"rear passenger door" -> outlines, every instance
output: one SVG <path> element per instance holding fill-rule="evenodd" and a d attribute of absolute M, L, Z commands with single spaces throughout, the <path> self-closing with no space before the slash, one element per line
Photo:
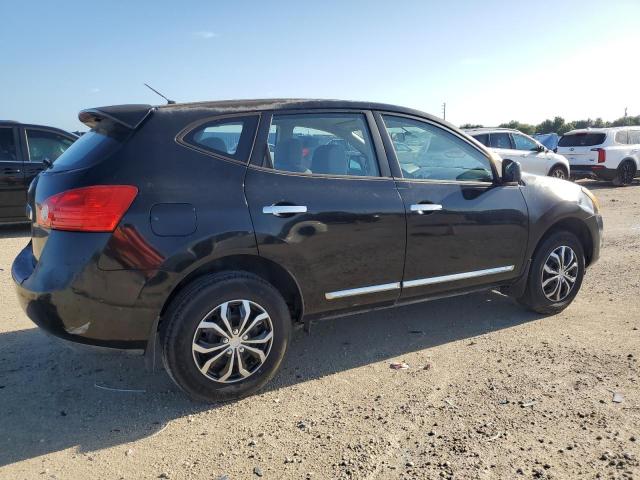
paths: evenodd
<path fill-rule="evenodd" d="M 6 222 L 26 220 L 25 214 L 26 202 L 26 193 L 24 179 L 24 174 L 22 158 L 18 140 L 18 128 L 11 126 L 0 126 L 0 221 Z"/>
<path fill-rule="evenodd" d="M 489 147 L 497 153 L 499 154 L 502 159 L 510 159 L 516 161 L 521 161 L 522 152 L 518 152 L 515 148 L 513 141 L 509 132 L 496 132 L 494 133 L 490 133 L 489 138 Z"/>
<path fill-rule="evenodd" d="M 390 173 L 378 132 L 371 128 L 373 117 L 368 111 L 311 111 L 283 112 L 264 115 L 251 163 L 246 174 L 245 191 L 253 222 L 260 255 L 287 269 L 295 278 L 303 294 L 306 314 L 313 315 L 328 311 L 348 310 L 366 305 L 392 304 L 399 296 L 405 254 L 405 213 L 403 204 Z"/>

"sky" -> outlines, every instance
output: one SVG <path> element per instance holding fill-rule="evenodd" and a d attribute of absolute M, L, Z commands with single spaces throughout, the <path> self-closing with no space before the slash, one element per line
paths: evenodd
<path fill-rule="evenodd" d="M 455 124 L 472 123 L 495 125 L 512 119 L 534 124 L 558 114 L 568 120 L 601 117 L 610 121 L 623 115 L 626 106 L 630 115 L 640 115 L 640 1 L 457 1 L 405 0 L 397 2 L 372 0 L 279 1 L 212 0 L 206 1 L 64 1 L 0 0 L 0 46 L 0 118 L 49 125 L 71 130 L 87 130 L 77 119 L 78 110 L 97 106 L 130 103 L 162 104 L 163 100 L 143 86 L 145 82 L 178 102 L 246 98 L 332 98 L 390 103 L 415 108 L 442 117 L 442 103 L 447 102 L 446 119 Z"/>

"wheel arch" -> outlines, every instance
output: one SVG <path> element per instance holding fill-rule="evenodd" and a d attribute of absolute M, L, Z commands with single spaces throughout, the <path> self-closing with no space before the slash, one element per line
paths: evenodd
<path fill-rule="evenodd" d="M 585 256 L 585 266 L 589 266 L 592 260 L 594 247 L 593 239 L 588 227 L 583 221 L 578 218 L 573 217 L 569 217 L 558 220 L 546 229 L 544 233 L 540 236 L 532 253 L 530 258 L 534 257 L 537 251 L 544 240 L 554 233 L 560 231 L 567 231 L 574 234 L 580 242 L 583 248 Z"/>
<path fill-rule="evenodd" d="M 173 300 L 188 284 L 203 276 L 226 271 L 240 271 L 254 274 L 273 285 L 282 295 L 290 311 L 292 320 L 296 322 L 302 321 L 304 310 L 304 302 L 301 290 L 297 282 L 291 273 L 283 267 L 272 261 L 256 255 L 246 254 L 240 254 L 218 258 L 202 265 L 190 272 L 174 286 L 161 308 L 157 330 L 162 322 L 162 317 Z"/>
<path fill-rule="evenodd" d="M 623 164 L 623 163 L 628 161 L 632 163 L 635 166 L 636 170 L 636 175 L 640 170 L 640 159 L 636 159 L 633 157 L 625 157 L 620 161 L 619 165 Z"/>

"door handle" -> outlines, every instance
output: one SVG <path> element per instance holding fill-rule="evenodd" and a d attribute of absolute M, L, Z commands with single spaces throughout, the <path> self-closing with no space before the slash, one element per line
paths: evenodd
<path fill-rule="evenodd" d="M 427 212 L 439 211 L 443 209 L 442 205 L 436 204 L 413 204 L 410 208 L 411 211 L 420 214 Z"/>
<path fill-rule="evenodd" d="M 276 216 L 296 214 L 301 213 L 307 213 L 307 206 L 289 205 L 272 205 L 270 206 L 264 206 L 262 210 L 264 214 L 271 214 Z"/>

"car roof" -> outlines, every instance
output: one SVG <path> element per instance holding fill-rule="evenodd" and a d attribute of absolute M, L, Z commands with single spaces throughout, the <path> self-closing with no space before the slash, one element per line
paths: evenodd
<path fill-rule="evenodd" d="M 157 110 L 174 110 L 206 108 L 224 113 L 267 110 L 304 109 L 349 109 L 380 110 L 424 117 L 442 123 L 448 124 L 448 122 L 422 111 L 395 105 L 364 101 L 354 101 L 331 99 L 281 98 L 277 99 L 251 99 L 223 100 L 168 104 L 156 106 Z"/>
<path fill-rule="evenodd" d="M 25 128 L 34 128 L 51 130 L 60 132 L 71 136 L 76 137 L 78 136 L 61 128 L 44 125 L 37 124 L 23 123 L 17 121 L 9 120 L 0 120 L 0 127 L 15 127 L 19 126 Z"/>
<path fill-rule="evenodd" d="M 516 129 L 497 127 L 492 128 L 490 127 L 480 127 L 478 128 L 463 129 L 463 131 L 470 134 L 475 133 L 481 133 L 502 132 L 512 132 L 523 133 Z"/>
<path fill-rule="evenodd" d="M 633 129 L 640 129 L 640 126 L 634 125 L 629 126 L 607 127 L 587 128 L 575 129 L 565 133 L 564 135 L 584 133 L 604 133 L 615 132 L 620 130 Z"/>

